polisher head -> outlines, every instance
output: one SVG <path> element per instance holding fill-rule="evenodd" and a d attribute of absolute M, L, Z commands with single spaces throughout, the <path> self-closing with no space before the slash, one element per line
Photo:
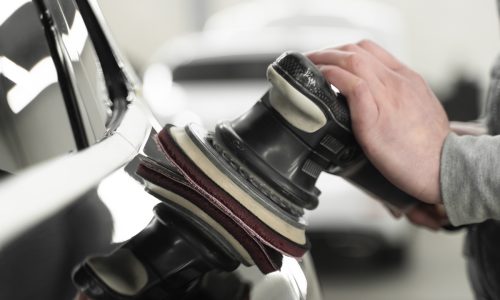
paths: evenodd
<path fill-rule="evenodd" d="M 145 159 L 137 169 L 137 174 L 141 176 L 145 181 L 148 191 L 166 203 L 173 203 L 183 208 L 192 218 L 196 218 L 202 220 L 199 225 L 209 231 L 216 232 L 220 238 L 217 241 L 232 253 L 234 257 L 247 266 L 256 265 L 262 272 L 266 274 L 280 269 L 282 255 L 274 249 L 267 246 L 250 236 L 242 227 L 237 224 L 229 217 L 214 206 L 204 197 L 199 193 L 174 169 L 168 166 L 160 165 L 156 162 Z"/>
<path fill-rule="evenodd" d="M 249 264 L 254 263 L 265 273 L 279 268 L 276 257 L 282 254 L 300 258 L 309 248 L 305 232 L 306 224 L 302 217 L 305 209 L 311 209 L 317 205 L 319 192 L 314 186 L 319 173 L 334 164 L 355 159 L 357 152 L 350 150 L 347 156 L 345 149 L 328 149 L 323 141 L 326 135 L 335 133 L 342 145 L 355 145 L 349 126 L 349 116 L 345 102 L 337 97 L 321 74 L 305 56 L 297 53 L 286 53 L 268 68 L 268 77 L 273 86 L 255 106 L 244 115 L 232 121 L 219 124 L 212 133 L 196 125 L 189 125 L 184 128 L 167 125 L 156 137 L 159 148 L 172 166 L 167 166 L 144 159 L 138 170 L 138 174 L 143 177 L 152 193 L 161 196 L 162 200 L 179 204 L 199 217 L 201 210 L 210 224 L 217 224 L 225 230 L 223 234 L 243 262 Z"/>
<path fill-rule="evenodd" d="M 194 126 L 179 128 L 172 126 L 167 126 L 157 135 L 157 141 L 160 148 L 165 155 L 177 169 L 191 189 L 201 195 L 208 205 L 215 208 L 218 213 L 210 216 L 219 221 L 220 217 L 229 217 L 233 223 L 244 230 L 247 235 L 263 244 L 284 254 L 296 257 L 302 256 L 307 250 L 307 240 L 305 236 L 305 223 L 301 216 L 291 214 L 288 210 L 272 201 L 266 194 L 249 183 L 248 179 L 243 176 L 221 155 L 211 146 L 209 134 Z"/>

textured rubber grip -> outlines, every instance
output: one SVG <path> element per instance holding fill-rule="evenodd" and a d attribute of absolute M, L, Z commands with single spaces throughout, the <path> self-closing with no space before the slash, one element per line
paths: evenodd
<path fill-rule="evenodd" d="M 312 151 L 309 163 L 304 164 L 303 171 L 315 177 L 318 172 L 311 172 L 309 166 L 313 165 L 315 171 L 319 165 L 323 170 L 332 170 L 338 167 L 346 167 L 358 161 L 362 154 L 360 147 L 355 139 L 351 129 L 350 111 L 345 97 L 341 94 L 336 92 L 317 67 L 304 54 L 293 52 L 286 52 L 277 59 L 271 66 L 274 72 L 268 72 L 268 76 L 274 87 L 270 91 L 277 90 L 285 94 L 287 100 L 282 102 L 288 103 L 299 102 L 303 103 L 308 102 L 321 110 L 327 120 L 322 127 L 314 131 L 308 131 L 298 126 L 285 117 L 283 118 L 290 124 L 289 128 L 306 144 L 310 147 Z M 279 112 L 280 108 L 275 105 L 280 102 L 271 97 L 274 93 L 270 93 L 270 105 Z M 288 85 L 281 84 L 284 80 Z M 294 92 L 287 91 L 285 87 Z M 301 114 L 300 110 L 297 114 Z"/>
<path fill-rule="evenodd" d="M 319 70 L 308 58 L 298 53 L 293 53 L 287 52 L 278 58 L 275 62 L 273 66 L 288 75 L 287 80 L 292 81 L 300 91 L 307 94 L 326 106 L 336 121 L 346 128 L 350 128 L 351 126 L 349 109 L 345 97 L 339 93 L 335 92 Z"/>

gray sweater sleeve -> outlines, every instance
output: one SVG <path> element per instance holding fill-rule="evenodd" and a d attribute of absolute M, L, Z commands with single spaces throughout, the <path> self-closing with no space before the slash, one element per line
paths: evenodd
<path fill-rule="evenodd" d="M 477 136 L 459 136 L 450 132 L 445 141 L 441 156 L 440 176 L 442 197 L 450 220 L 454 226 L 481 222 L 487 219 L 500 219 L 500 136 L 491 136 L 487 135 Z"/>

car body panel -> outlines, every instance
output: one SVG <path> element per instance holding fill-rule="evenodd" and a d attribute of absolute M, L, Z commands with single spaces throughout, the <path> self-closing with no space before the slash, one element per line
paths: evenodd
<path fill-rule="evenodd" d="M 71 77 L 72 87 L 76 94 L 80 111 L 90 147 L 77 151 L 67 112 L 64 108 L 64 97 L 57 83 L 57 78 L 17 113 L 8 107 L 2 107 L 2 114 L 8 113 L 10 118 L 2 118 L 2 133 L 13 135 L 13 139 L 1 139 L 6 142 L 0 149 L 9 149 L 11 156 L 2 156 L 2 169 L 16 174 L 0 182 L 0 215 L 2 230 L 0 234 L 0 248 L 12 239 L 66 207 L 87 191 L 97 185 L 103 178 L 132 160 L 139 151 L 152 130 L 149 109 L 132 88 L 128 95 L 129 104 L 120 117 L 121 123 L 115 128 L 109 128 L 112 107 L 98 58 L 76 3 L 72 1 L 49 0 L 45 2 L 53 18 L 53 32 L 59 37 L 58 44 L 62 60 Z M 19 44 L 10 44 L 10 48 L 30 49 L 29 43 L 37 39 L 45 40 L 45 36 L 37 17 L 38 13 L 34 3 L 21 1 L 21 6 L 1 25 L 0 30 L 12 22 L 30 23 L 26 20 L 37 20 L 27 32 L 35 32 L 30 38 L 20 35 Z M 39 56 L 46 59 L 51 57 L 48 44 L 41 43 L 43 52 Z M 32 18 L 20 18 L 15 14 L 27 9 Z M 5 59 L 2 65 L 2 83 L 6 82 Z M 9 89 L 1 89 L 7 91 L 1 104 L 6 106 Z M 32 59 L 32 52 L 17 56 Z M 126 82 L 127 87 L 134 87 L 135 82 Z M 51 72 L 55 72 L 55 65 L 49 64 Z M 18 60 L 19 68 L 26 64 Z M 123 78 L 134 78 L 133 74 Z M 23 66 L 29 69 L 29 65 Z"/>

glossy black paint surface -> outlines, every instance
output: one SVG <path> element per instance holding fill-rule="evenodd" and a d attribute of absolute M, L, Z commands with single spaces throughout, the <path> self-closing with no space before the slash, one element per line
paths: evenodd
<path fill-rule="evenodd" d="M 111 73 L 101 66 L 102 59 L 97 52 L 77 3 L 73 1 L 46 0 L 22 1 L 14 0 L 1 8 L 12 12 L 0 23 L 0 169 L 14 172 L 41 161 L 66 153 L 83 149 L 101 140 L 118 124 L 127 105 L 114 104 L 108 86 L 119 86 L 116 79 L 113 85 L 108 85 L 105 74 Z M 120 72 L 115 72 L 120 80 L 119 84 L 127 88 L 127 82 Z M 129 90 L 124 88 L 120 96 L 125 99 Z M 106 56 L 107 66 L 113 60 Z"/>
<path fill-rule="evenodd" d="M 27 2 L 19 6 L 12 6 L 12 12 L 0 25 L 0 168 L 13 173 L 25 167 L 46 159 L 71 151 L 76 150 L 77 147 L 65 106 L 65 102 L 57 78 L 57 72 L 51 56 L 48 44 L 45 38 L 44 31 L 39 19 L 37 9 L 33 3 Z"/>
<path fill-rule="evenodd" d="M 117 106 L 111 101 L 98 54 L 76 3 L 72 0 L 9 0 L 0 2 L 0 174 L 9 173 L 13 176 L 0 176 L 2 181 L 6 178 L 26 180 L 24 170 L 40 163 L 91 147 L 101 141 L 117 126 L 124 111 L 123 105 Z M 91 187 L 91 191 L 81 196 L 86 190 L 80 189 L 77 197 L 72 189 L 67 198 L 76 203 L 68 208 L 55 211 L 48 217 L 0 248 L 0 299 L 74 299 L 76 290 L 71 281 L 71 269 L 88 254 L 105 251 L 111 242 L 112 223 L 109 211 L 100 201 L 95 189 Z M 56 178 L 58 174 L 42 167 L 47 176 L 38 182 L 57 182 L 60 186 L 53 192 L 70 190 Z M 15 197 L 3 197 L 2 202 L 27 207 L 26 203 Z M 16 215 L 15 219 L 33 221 L 22 214 Z M 23 189 L 35 189 L 27 182 Z M 40 207 L 51 205 L 39 200 Z M 12 214 L 3 209 L 4 216 Z M 2 182 L 3 187 L 9 187 L 8 183 Z M 128 85 L 124 77 L 121 84 Z M 51 198 L 52 192 L 43 195 Z M 89 160 L 89 166 L 96 163 Z M 95 177 L 89 179 L 99 182 Z M 93 175 L 86 174 L 88 179 Z M 118 121 L 113 124 L 113 118 Z"/>

